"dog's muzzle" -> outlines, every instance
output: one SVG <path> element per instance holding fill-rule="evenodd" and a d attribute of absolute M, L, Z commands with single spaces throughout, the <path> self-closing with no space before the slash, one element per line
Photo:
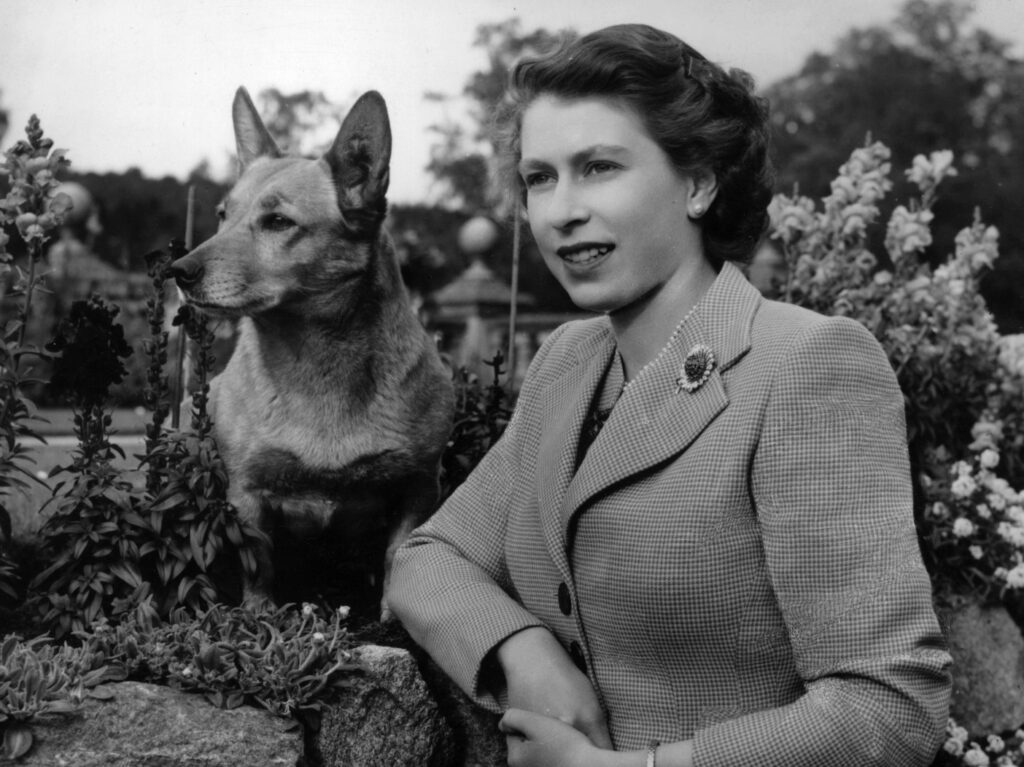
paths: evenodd
<path fill-rule="evenodd" d="M 181 289 L 186 290 L 196 285 L 201 279 L 203 272 L 203 267 L 200 261 L 188 255 L 181 258 L 173 262 L 169 268 L 171 275 Z"/>

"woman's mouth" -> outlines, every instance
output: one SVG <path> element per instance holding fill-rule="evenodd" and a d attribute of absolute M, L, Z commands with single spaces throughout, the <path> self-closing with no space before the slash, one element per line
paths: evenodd
<path fill-rule="evenodd" d="M 598 260 L 609 253 L 614 249 L 614 245 L 603 244 L 583 243 L 578 245 L 568 246 L 564 246 L 557 249 L 556 254 L 564 261 L 573 265 L 586 265 Z"/>

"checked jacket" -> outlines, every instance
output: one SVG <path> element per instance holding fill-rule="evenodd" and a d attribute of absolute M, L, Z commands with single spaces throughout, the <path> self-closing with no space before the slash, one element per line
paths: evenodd
<path fill-rule="evenodd" d="M 546 626 L 587 673 L 602 703 L 617 750 L 642 749 L 651 738 L 667 742 L 692 738 L 698 767 L 745 765 L 799 767 L 928 765 L 941 742 L 948 712 L 950 661 L 932 608 L 930 583 L 920 558 L 913 520 L 902 395 L 884 352 L 866 329 L 850 318 L 830 318 L 763 298 L 728 262 L 684 325 L 671 349 L 624 391 L 579 467 L 576 463 L 581 427 L 616 352 L 607 317 L 575 321 L 557 328 L 534 357 L 506 434 L 440 510 L 413 534 L 396 556 L 388 602 L 414 638 L 480 704 L 499 711 L 502 703 L 480 685 L 482 663 L 503 639 L 529 626 Z M 711 348 L 717 363 L 706 382 L 691 393 L 676 387 L 684 357 L 698 343 Z"/>

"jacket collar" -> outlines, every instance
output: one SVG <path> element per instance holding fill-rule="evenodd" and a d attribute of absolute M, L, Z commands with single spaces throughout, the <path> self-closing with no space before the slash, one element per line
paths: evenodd
<path fill-rule="evenodd" d="M 762 297 L 735 266 L 727 262 L 682 328 L 670 350 L 623 394 L 580 468 L 575 470 L 575 459 L 581 428 L 602 378 L 615 353 L 615 341 L 608 322 L 596 323 L 590 334 L 573 345 L 576 363 L 542 392 L 543 429 L 538 458 L 538 501 L 549 547 L 564 560 L 570 520 L 594 497 L 608 488 L 685 450 L 729 402 L 720 376 L 749 350 L 752 321 Z M 708 380 L 694 392 L 677 391 L 677 383 L 686 354 L 699 343 L 712 350 L 716 364 Z"/>

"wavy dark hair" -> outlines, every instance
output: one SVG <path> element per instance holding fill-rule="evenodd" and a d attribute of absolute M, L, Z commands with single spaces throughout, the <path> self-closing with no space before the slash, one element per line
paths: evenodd
<path fill-rule="evenodd" d="M 521 127 L 523 112 L 541 94 L 569 99 L 595 96 L 619 99 L 633 109 L 682 175 L 712 172 L 719 186 L 713 203 L 700 220 L 706 256 L 714 262 L 748 260 L 767 229 L 774 174 L 769 158 L 770 130 L 768 100 L 755 95 L 753 77 L 740 69 L 723 70 L 676 36 L 646 25 L 631 24 L 613 26 L 564 42 L 551 53 L 521 60 L 513 69 L 505 99 L 495 116 L 501 159 L 499 174 L 502 185 L 525 205 L 525 187 L 516 169 L 521 156 Z"/>

